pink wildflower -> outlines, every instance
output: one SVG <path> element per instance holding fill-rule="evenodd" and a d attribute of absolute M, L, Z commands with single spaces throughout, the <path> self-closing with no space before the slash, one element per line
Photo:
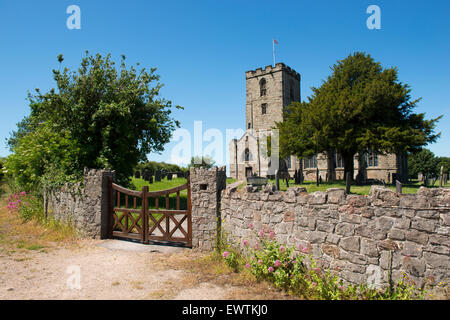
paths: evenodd
<path fill-rule="evenodd" d="M 24 196 L 27 194 L 25 193 L 27 192 L 23 191 L 19 193 L 21 194 L 20 195 Z"/>
<path fill-rule="evenodd" d="M 275 267 L 280 267 L 281 266 L 281 262 L 278 260 L 276 260 L 274 264 Z"/>
<path fill-rule="evenodd" d="M 246 239 L 244 239 L 242 243 L 243 243 L 244 246 L 248 246 L 248 240 Z"/>
<path fill-rule="evenodd" d="M 247 269 L 251 267 L 249 263 L 248 262 L 245 266 Z"/>
<path fill-rule="evenodd" d="M 260 265 L 264 262 L 260 259 L 258 261 L 259 266 Z"/>
<path fill-rule="evenodd" d="M 252 231 L 253 229 L 253 224 L 251 223 L 250 222 L 249 227 Z"/>
<path fill-rule="evenodd" d="M 297 246 L 297 249 L 301 251 L 303 248 L 302 244 L 300 242 Z"/>
<path fill-rule="evenodd" d="M 313 270 L 317 273 L 318 273 L 322 270 L 319 268 L 320 267 L 316 268 Z"/>
<path fill-rule="evenodd" d="M 316 282 L 312 282 L 312 287 L 318 286 L 317 285 L 317 283 Z"/>
<path fill-rule="evenodd" d="M 341 286 L 338 287 L 339 290 L 343 290 L 343 287 Z"/>
<path fill-rule="evenodd" d="M 302 250 L 303 253 L 307 253 L 308 252 L 308 248 L 306 247 L 305 246 Z"/>
<path fill-rule="evenodd" d="M 264 230 L 262 229 L 258 232 L 258 236 L 261 238 L 265 237 L 264 236 Z"/>
<path fill-rule="evenodd" d="M 284 252 L 285 250 L 284 246 L 280 246 L 279 250 L 280 252 Z"/>
<path fill-rule="evenodd" d="M 271 265 L 268 269 L 269 274 L 270 273 L 274 271 L 274 269 Z"/>
<path fill-rule="evenodd" d="M 222 254 L 224 258 L 227 258 L 229 256 L 229 252 L 228 251 L 224 251 L 226 252 L 222 252 L 224 253 Z"/>
<path fill-rule="evenodd" d="M 275 234 L 273 230 L 272 229 L 269 233 L 269 238 L 272 239 L 274 238 Z"/>

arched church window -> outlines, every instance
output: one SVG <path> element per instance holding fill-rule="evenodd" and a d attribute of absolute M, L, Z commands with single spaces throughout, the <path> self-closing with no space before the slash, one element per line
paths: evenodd
<path fill-rule="evenodd" d="M 262 104 L 261 107 L 261 114 L 266 114 L 267 112 L 267 104 Z"/>
<path fill-rule="evenodd" d="M 244 151 L 244 161 L 250 161 L 251 159 L 251 154 L 249 148 L 246 148 Z"/>
<path fill-rule="evenodd" d="M 267 90 L 266 86 L 266 82 L 265 78 L 262 78 L 259 83 L 260 85 L 260 96 L 265 96 L 266 94 L 266 90 Z"/>

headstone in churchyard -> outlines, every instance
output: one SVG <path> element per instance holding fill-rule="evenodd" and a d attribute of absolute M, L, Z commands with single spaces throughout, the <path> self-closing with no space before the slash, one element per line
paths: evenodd
<path fill-rule="evenodd" d="M 442 188 L 443 184 L 443 178 L 444 166 L 441 166 L 440 171 L 439 183 L 439 187 Z"/>
<path fill-rule="evenodd" d="M 139 179 L 141 176 L 141 175 L 140 171 L 136 171 L 135 174 L 135 178 Z"/>
<path fill-rule="evenodd" d="M 396 180 L 396 192 L 399 194 L 403 193 L 402 192 L 402 183 L 400 181 Z"/>
<path fill-rule="evenodd" d="M 278 191 L 280 190 L 279 181 L 279 171 L 277 170 L 276 169 L 275 174 L 276 186 L 276 190 Z"/>
<path fill-rule="evenodd" d="M 390 184 L 391 180 L 390 176 L 391 176 L 390 172 L 388 172 L 387 183 Z"/>
<path fill-rule="evenodd" d="M 418 180 L 419 182 L 423 182 L 424 178 L 423 174 L 420 172 L 418 174 Z"/>
<path fill-rule="evenodd" d="M 167 180 L 170 180 L 168 181 L 172 180 L 172 173 L 168 173 L 167 176 Z"/>
<path fill-rule="evenodd" d="M 161 172 L 160 170 L 156 170 L 155 173 L 155 182 L 160 182 L 161 180 Z"/>

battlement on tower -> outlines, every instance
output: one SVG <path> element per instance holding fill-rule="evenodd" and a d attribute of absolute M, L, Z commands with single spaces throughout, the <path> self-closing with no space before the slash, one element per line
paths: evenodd
<path fill-rule="evenodd" d="M 271 73 L 282 71 L 284 71 L 289 74 L 293 77 L 298 80 L 300 80 L 300 74 L 288 66 L 287 66 L 283 63 L 277 63 L 275 66 L 269 65 L 264 68 L 265 69 L 259 68 L 245 72 L 246 76 L 246 79 L 262 76 Z"/>

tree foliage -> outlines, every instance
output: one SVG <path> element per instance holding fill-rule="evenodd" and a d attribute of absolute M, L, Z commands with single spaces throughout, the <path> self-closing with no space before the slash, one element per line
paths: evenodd
<path fill-rule="evenodd" d="M 408 158 L 408 172 L 411 177 L 417 178 L 418 174 L 422 173 L 425 179 L 438 176 L 438 160 L 435 156 L 434 153 L 427 149 L 423 149 L 419 151 L 411 154 L 410 154 Z"/>
<path fill-rule="evenodd" d="M 192 168 L 190 167 L 198 168 L 203 167 L 208 169 L 212 168 L 215 164 L 215 162 L 212 157 L 208 156 L 195 156 L 193 157 L 192 157 L 190 162 L 188 166 L 188 169 Z"/>
<path fill-rule="evenodd" d="M 104 57 L 99 54 L 92 56 L 87 53 L 77 71 L 71 71 L 67 68 L 52 71 L 56 87 L 43 94 L 36 88 L 36 93 L 28 96 L 31 110 L 30 115 L 20 122 L 8 142 L 13 154 L 8 158 L 7 168 L 18 180 L 20 184 L 29 187 L 38 183 L 48 170 L 57 171 L 64 175 L 80 178 L 84 168 L 108 168 L 116 171 L 116 178 L 121 183 L 127 183 L 137 162 L 146 160 L 146 155 L 152 152 L 161 152 L 169 141 L 172 133 L 179 123 L 171 117 L 171 102 L 159 97 L 161 85 L 155 68 L 137 70 L 134 66 L 127 68 L 123 55 L 118 69 L 109 54 Z M 61 64 L 63 59 L 61 54 L 57 59 Z"/>
<path fill-rule="evenodd" d="M 420 99 L 412 100 L 410 95 L 411 91 L 409 86 L 398 81 L 397 68 L 389 68 L 385 69 L 368 54 L 357 52 L 331 66 L 332 74 L 318 88 L 312 87 L 313 95 L 308 98 L 308 102 L 298 103 L 292 103 L 284 114 L 284 121 L 276 125 L 280 131 L 280 147 L 283 154 L 293 154 L 301 157 L 308 156 L 315 153 L 335 150 L 341 154 L 344 160 L 345 172 L 353 172 L 353 158 L 356 153 L 371 149 L 379 153 L 404 152 L 417 150 L 427 144 L 436 141 L 440 134 L 434 132 L 435 124 L 441 117 L 426 121 L 424 113 L 412 113 Z"/>
<path fill-rule="evenodd" d="M 148 171 L 152 173 L 154 175 L 157 170 L 163 171 L 162 170 L 169 172 L 185 172 L 186 168 L 181 167 L 175 164 L 165 163 L 166 162 L 146 161 L 148 162 L 142 162 L 140 163 L 136 166 L 136 170 L 138 170 L 142 172 L 144 171 Z"/>

